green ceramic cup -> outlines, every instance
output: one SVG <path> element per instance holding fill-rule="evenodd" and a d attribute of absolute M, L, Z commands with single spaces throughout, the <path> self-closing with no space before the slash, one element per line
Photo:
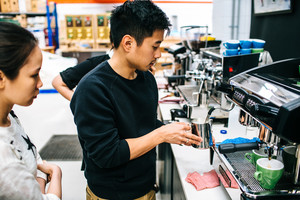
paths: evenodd
<path fill-rule="evenodd" d="M 252 48 L 251 51 L 253 53 L 260 53 L 264 51 L 264 49 L 262 48 Z"/>
<path fill-rule="evenodd" d="M 284 165 L 281 161 L 274 159 L 268 160 L 268 158 L 261 158 L 257 160 L 256 168 L 256 172 L 254 174 L 254 178 L 259 181 L 260 185 L 265 189 L 273 189 L 276 185 L 280 179 L 283 173 L 284 169 Z"/>
<path fill-rule="evenodd" d="M 266 153 L 265 153 L 263 148 L 262 148 L 258 150 L 252 150 L 252 153 L 246 153 L 245 155 L 245 159 L 246 159 L 250 162 L 255 166 L 256 166 L 256 161 L 260 158 L 266 158 L 268 157 Z"/>

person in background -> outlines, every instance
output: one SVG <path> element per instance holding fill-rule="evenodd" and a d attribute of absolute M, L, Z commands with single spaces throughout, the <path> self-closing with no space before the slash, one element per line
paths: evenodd
<path fill-rule="evenodd" d="M 24 131 L 17 116 L 13 113 L 12 109 L 14 105 L 27 106 L 31 105 L 38 94 L 42 83 L 39 74 L 42 63 L 42 54 L 35 37 L 27 30 L 15 24 L 4 22 L 0 22 L 0 172 L 0 200 L 57 200 L 61 199 L 62 194 L 61 185 L 61 169 L 57 165 L 51 164 L 41 160 L 36 148 Z M 48 180 L 50 182 L 46 193 L 45 189 Z"/>
<path fill-rule="evenodd" d="M 90 71 L 103 62 L 111 57 L 113 53 L 113 49 L 111 49 L 109 53 L 109 54 L 102 55 L 89 58 L 81 63 L 75 66 L 67 68 L 67 69 L 61 72 L 54 78 L 52 82 L 52 86 L 65 98 L 70 101 L 72 97 L 74 92 L 73 90 L 77 85 L 84 75 L 85 75 Z M 155 74 L 156 68 L 153 66 L 151 66 L 150 71 L 154 74 Z"/>
<path fill-rule="evenodd" d="M 102 55 L 89 58 L 83 62 L 73 67 L 70 67 L 65 70 L 61 72 L 53 79 L 52 84 L 55 89 L 64 97 L 68 100 L 70 101 L 72 97 L 74 92 L 73 90 L 77 85 L 82 78 L 86 74 L 97 66 L 104 61 L 110 58 L 109 54 L 104 54 L 106 55 Z"/>
<path fill-rule="evenodd" d="M 156 198 L 153 188 L 156 180 L 156 146 L 162 143 L 183 144 L 189 146 L 193 144 L 199 145 L 203 138 L 191 134 L 189 123 L 177 122 L 165 125 L 157 119 L 158 91 L 154 75 L 148 71 L 154 65 L 157 59 L 161 56 L 160 45 L 164 38 L 165 32 L 169 33 L 171 24 L 163 11 L 151 1 L 140 0 L 128 1 L 113 9 L 111 17 L 111 35 L 114 46 L 114 55 L 108 60 L 103 62 L 82 78 L 77 87 L 71 100 L 70 106 L 77 128 L 78 136 L 83 152 L 83 158 L 85 166 L 85 176 L 87 180 L 86 200 L 98 199 L 129 200 L 135 199 L 152 200 Z"/>

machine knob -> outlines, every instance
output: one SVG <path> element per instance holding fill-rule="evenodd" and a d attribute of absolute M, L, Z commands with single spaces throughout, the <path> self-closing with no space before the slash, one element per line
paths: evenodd
<path fill-rule="evenodd" d="M 254 113 L 252 114 L 257 115 L 267 117 L 277 116 L 279 111 L 279 108 L 278 108 L 271 106 L 259 104 L 255 104 L 252 108 L 251 106 L 251 113 Z"/>
<path fill-rule="evenodd" d="M 232 85 L 222 82 L 217 82 L 216 85 L 216 90 L 227 94 L 231 97 L 233 94 L 234 87 Z"/>
<path fill-rule="evenodd" d="M 184 104 L 183 106 L 183 110 L 186 114 L 187 118 L 189 118 L 190 120 L 192 113 L 192 106 L 191 106 Z"/>
<path fill-rule="evenodd" d="M 248 92 L 241 88 L 236 88 L 238 87 L 234 88 L 233 97 L 234 100 L 236 101 L 240 104 L 244 106 L 246 103 L 248 96 Z"/>
<path fill-rule="evenodd" d="M 270 126 L 273 127 L 274 123 L 275 120 L 279 112 L 279 108 L 278 108 L 271 106 L 259 104 L 255 104 L 251 109 L 250 111 L 252 115 Z"/>
<path fill-rule="evenodd" d="M 171 116 L 171 120 L 174 121 L 175 121 L 175 119 L 176 117 L 181 118 L 187 118 L 187 114 L 184 110 L 180 109 L 172 109 L 170 110 Z"/>

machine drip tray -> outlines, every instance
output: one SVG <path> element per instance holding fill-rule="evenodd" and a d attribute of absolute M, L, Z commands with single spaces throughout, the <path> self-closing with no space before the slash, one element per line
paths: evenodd
<path fill-rule="evenodd" d="M 180 92 L 183 97 L 189 104 L 194 105 L 192 104 L 197 104 L 197 98 L 196 100 L 194 96 L 193 98 L 193 93 L 198 92 L 199 92 L 199 90 L 200 86 L 198 85 L 179 85 L 178 87 L 177 85 L 177 90 Z"/>
<path fill-rule="evenodd" d="M 267 190 L 261 187 L 258 181 L 254 178 L 253 174 L 254 174 L 256 170 L 254 165 L 252 164 L 247 160 L 244 158 L 245 153 L 251 153 L 251 151 L 239 151 L 239 152 L 223 154 L 224 156 L 231 165 L 234 170 L 234 174 L 238 179 L 249 191 L 249 192 L 253 194 L 258 193 L 263 193 L 266 191 L 271 191 L 278 192 L 282 193 L 283 191 L 288 192 L 286 191 L 291 191 L 296 192 L 298 196 L 299 195 L 300 187 L 295 185 L 291 182 L 292 178 L 288 173 L 284 172 L 283 176 L 277 184 L 275 188 L 271 190 Z M 279 160 L 282 161 L 282 157 L 280 156 L 276 158 Z"/>

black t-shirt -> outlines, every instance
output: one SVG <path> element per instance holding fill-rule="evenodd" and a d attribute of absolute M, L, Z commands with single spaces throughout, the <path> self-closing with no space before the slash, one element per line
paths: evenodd
<path fill-rule="evenodd" d="M 69 89 L 73 89 L 77 85 L 84 75 L 85 75 L 90 71 L 100 64 L 104 61 L 109 59 L 110 58 L 109 55 L 106 54 L 106 55 L 97 56 L 89 58 L 83 62 L 73 67 L 68 68 L 60 73 L 60 75 L 62 78 L 63 82 L 67 85 Z"/>
<path fill-rule="evenodd" d="M 158 91 L 154 76 L 148 71 L 145 72 L 137 71 L 137 77 L 133 80 L 126 79 L 117 74 L 111 67 L 107 61 L 105 61 L 90 72 L 80 81 L 72 98 L 70 105 L 77 128 L 79 140 L 83 149 L 83 157 L 85 164 L 85 176 L 91 191 L 101 198 L 119 200 L 131 200 L 143 196 L 152 189 L 156 178 L 156 153 L 155 148 L 143 155 L 133 160 L 130 160 L 130 152 L 128 144 L 125 139 L 130 138 L 137 138 L 149 133 L 163 124 L 157 119 Z"/>

